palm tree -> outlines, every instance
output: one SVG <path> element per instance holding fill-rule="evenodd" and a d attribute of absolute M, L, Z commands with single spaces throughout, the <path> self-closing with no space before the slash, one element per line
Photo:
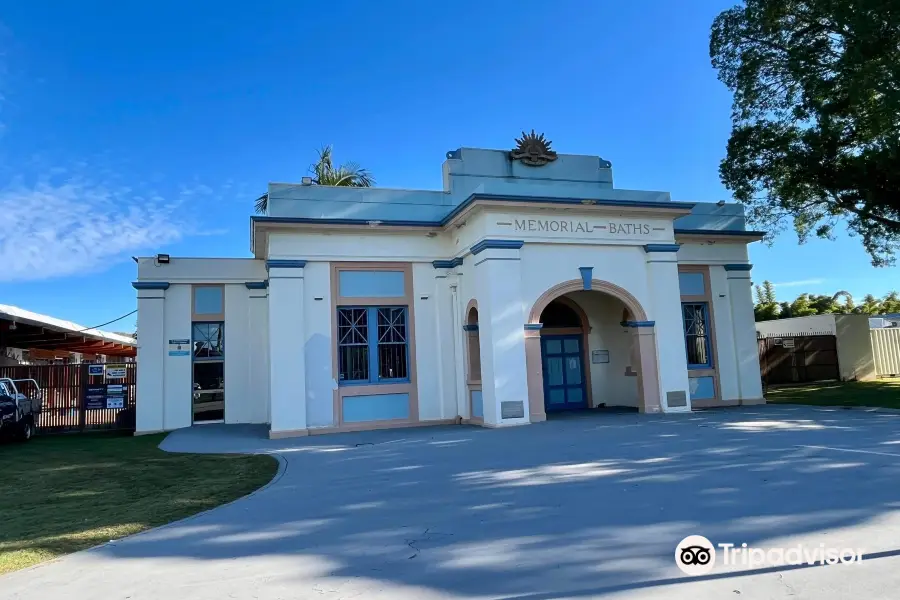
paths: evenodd
<path fill-rule="evenodd" d="M 317 185 L 343 187 L 371 187 L 375 182 L 374 177 L 365 169 L 353 162 L 347 162 L 335 168 L 332 157 L 332 146 L 328 145 L 318 150 L 318 161 L 310 166 L 312 184 Z M 266 214 L 268 206 L 268 194 L 266 192 L 255 200 L 255 211 L 259 214 Z"/>

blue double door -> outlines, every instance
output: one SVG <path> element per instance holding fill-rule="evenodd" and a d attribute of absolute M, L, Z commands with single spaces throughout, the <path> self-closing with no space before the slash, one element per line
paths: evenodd
<path fill-rule="evenodd" d="M 544 397 L 545 412 L 552 412 L 587 408 L 587 398 L 583 359 L 583 339 L 581 335 L 547 335 L 541 337 L 541 349 L 543 369 Z"/>

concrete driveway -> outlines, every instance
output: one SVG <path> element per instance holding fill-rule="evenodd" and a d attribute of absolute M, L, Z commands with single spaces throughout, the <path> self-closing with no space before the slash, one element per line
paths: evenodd
<path fill-rule="evenodd" d="M 561 598 L 721 599 L 725 598 L 896 599 L 900 577 L 900 414 L 787 407 L 761 407 L 669 416 L 587 415 L 505 430 L 452 427 L 347 434 L 282 441 L 266 441 L 262 428 L 213 426 L 175 432 L 162 443 L 165 450 L 200 452 L 272 452 L 284 460 L 277 481 L 251 496 L 199 516 L 0 578 L 0 599 L 198 599 L 499 598 L 534 600 Z M 688 534 L 702 534 L 711 540 L 767 548 L 803 544 L 812 551 L 823 545 L 865 549 L 862 564 L 787 569 L 718 567 L 709 575 L 691 578 L 679 572 L 673 561 L 675 545 Z"/>

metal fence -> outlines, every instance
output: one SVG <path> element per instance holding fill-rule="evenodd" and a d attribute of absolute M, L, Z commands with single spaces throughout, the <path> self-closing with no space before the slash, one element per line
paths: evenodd
<path fill-rule="evenodd" d="M 885 377 L 896 376 L 900 375 L 900 328 L 883 328 L 879 329 L 871 329 L 870 332 L 877 375 Z"/>
<path fill-rule="evenodd" d="M 758 347 L 761 371 L 764 385 L 770 385 L 802 383 L 840 379 L 836 336 L 832 334 L 817 334 L 801 335 L 786 335 L 758 337 Z"/>
<path fill-rule="evenodd" d="M 133 431 L 135 427 L 136 363 L 123 363 L 125 370 L 125 378 L 115 380 L 114 386 L 121 385 L 124 401 L 120 408 L 96 408 L 97 402 L 88 395 L 92 392 L 107 383 L 103 374 L 96 375 L 90 374 L 89 364 L 41 365 L 17 365 L 0 367 L 0 376 L 15 379 L 34 379 L 42 390 L 42 408 L 36 424 L 38 433 L 55 433 L 102 430 L 120 430 Z M 25 386 L 19 391 L 30 396 L 34 391 Z"/>

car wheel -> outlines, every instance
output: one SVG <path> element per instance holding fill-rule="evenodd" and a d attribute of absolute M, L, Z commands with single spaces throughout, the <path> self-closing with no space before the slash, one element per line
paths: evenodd
<path fill-rule="evenodd" d="M 35 432 L 35 426 L 32 419 L 27 419 L 22 424 L 19 436 L 20 441 L 25 442 L 29 441 L 33 436 Z"/>

